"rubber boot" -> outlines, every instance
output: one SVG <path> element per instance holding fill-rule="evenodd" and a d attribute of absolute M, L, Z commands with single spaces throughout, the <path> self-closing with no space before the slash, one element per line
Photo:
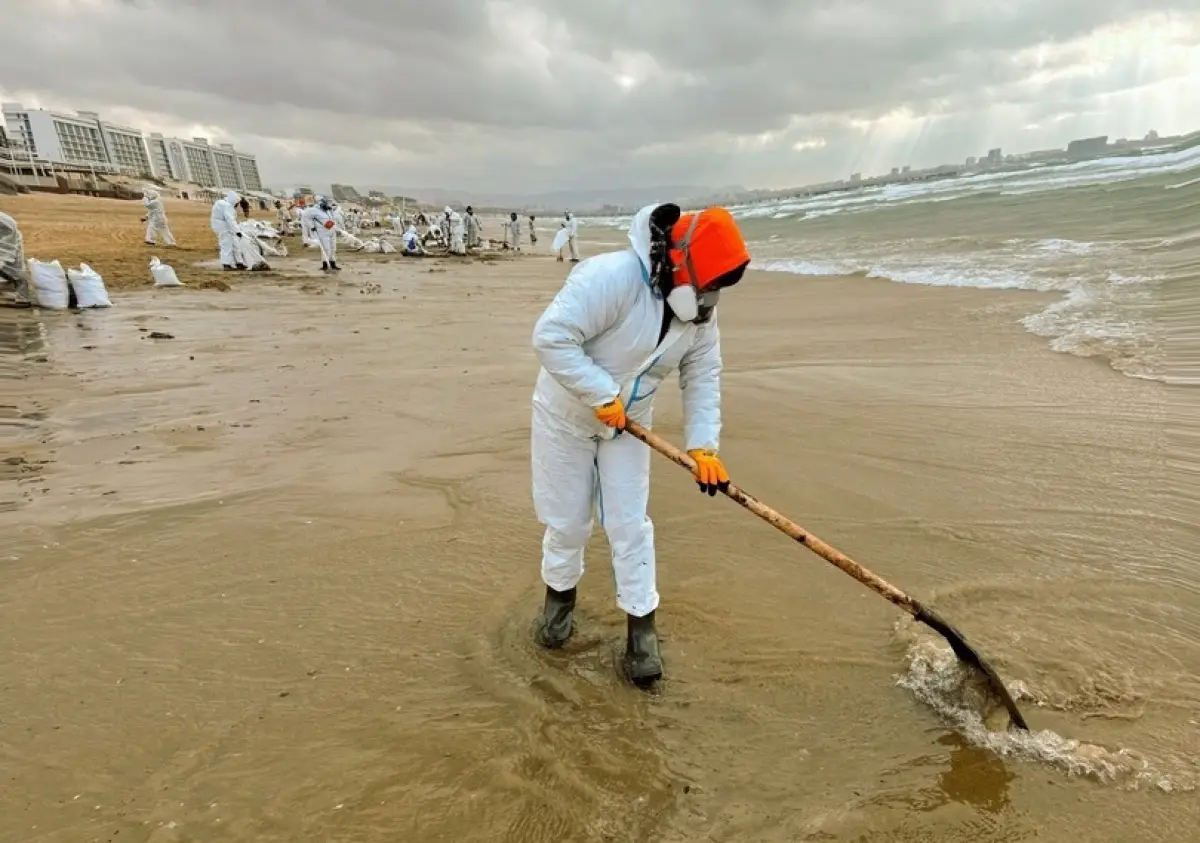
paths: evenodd
<path fill-rule="evenodd" d="M 651 612 L 642 618 L 627 615 L 627 645 L 625 657 L 625 668 L 627 676 L 634 684 L 643 685 L 651 683 L 661 678 L 663 671 L 659 642 L 655 626 L 655 613 Z"/>
<path fill-rule="evenodd" d="M 330 262 L 329 266 L 331 271 L 340 271 L 340 267 L 335 263 L 337 262 Z"/>
<path fill-rule="evenodd" d="M 540 644 L 548 649 L 559 649 L 567 643 L 573 631 L 573 614 L 576 603 L 577 589 L 573 588 L 559 592 L 547 586 L 542 623 L 538 635 Z"/>
<path fill-rule="evenodd" d="M 330 271 L 329 263 L 327 261 L 323 261 L 321 267 L 321 271 L 326 272 Z"/>
<path fill-rule="evenodd" d="M 245 271 L 249 268 L 243 263 L 237 263 L 235 268 L 239 271 Z"/>
<path fill-rule="evenodd" d="M 235 271 L 235 267 L 230 265 L 222 265 L 223 270 L 226 271 Z"/>

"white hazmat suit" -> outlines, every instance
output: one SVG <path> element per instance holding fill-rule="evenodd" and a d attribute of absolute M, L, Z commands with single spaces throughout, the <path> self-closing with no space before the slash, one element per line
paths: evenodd
<path fill-rule="evenodd" d="M 571 262 L 579 262 L 579 255 L 577 245 L 578 222 L 569 211 L 565 216 L 565 226 L 568 236 L 568 245 Z"/>
<path fill-rule="evenodd" d="M 584 551 L 598 516 L 611 548 L 617 602 L 627 615 L 628 636 L 624 664 L 628 677 L 638 684 L 657 680 L 663 672 L 654 617 L 659 604 L 653 525 L 648 516 L 650 449 L 637 439 L 621 433 L 629 420 L 651 427 L 654 397 L 666 376 L 678 370 L 683 402 L 686 444 L 701 491 L 711 495 L 728 487 L 728 475 L 717 455 L 721 425 L 720 396 L 721 350 L 715 309 L 721 289 L 739 281 L 751 260 L 735 221 L 726 209 L 714 208 L 684 216 L 676 204 L 644 207 L 634 218 L 629 235 L 631 249 L 597 256 L 576 267 L 536 325 L 532 342 L 542 365 L 533 397 L 531 448 L 534 505 L 543 526 L 542 577 L 546 585 L 546 603 L 538 636 L 541 644 L 554 650 L 570 639 L 578 583 L 584 571 Z"/>
<path fill-rule="evenodd" d="M 228 191 L 223 198 L 214 203 L 210 219 L 210 228 L 217 235 L 221 265 L 227 269 L 244 268 L 244 264 L 239 267 L 237 258 L 236 239 L 241 233 L 238 226 L 236 210 L 240 197 L 236 191 Z"/>
<path fill-rule="evenodd" d="M 317 242 L 322 252 L 322 270 L 337 270 L 336 258 L 337 244 L 337 225 L 332 212 L 328 207 L 322 208 L 324 201 L 322 197 L 317 197 L 317 204 L 306 209 L 302 217 L 302 227 L 306 234 Z"/>
<path fill-rule="evenodd" d="M 474 214 L 473 209 L 468 208 L 465 216 L 466 236 L 466 247 L 472 249 L 477 248 L 481 245 L 481 225 L 478 217 Z"/>
<path fill-rule="evenodd" d="M 143 201 L 146 211 L 147 226 L 145 240 L 148 245 L 156 245 L 158 236 L 162 236 L 163 246 L 175 246 L 176 242 L 169 228 L 164 204 L 156 190 L 147 186 L 143 191 Z"/>
<path fill-rule="evenodd" d="M 662 295 L 649 283 L 650 206 L 636 216 L 629 235 L 632 249 L 597 256 L 576 268 L 536 326 L 532 342 L 542 365 L 533 398 L 532 449 L 533 496 L 538 517 L 544 525 L 542 576 L 547 585 L 559 592 L 574 588 L 584 572 L 584 549 L 593 530 L 593 513 L 598 516 L 612 549 L 618 604 L 627 614 L 640 618 L 658 608 L 653 525 L 648 515 L 650 452 L 645 445 L 598 422 L 593 409 L 620 397 L 630 419 L 651 426 L 655 393 L 667 375 L 678 369 L 683 395 L 687 449 L 718 449 L 721 424 L 719 382 L 721 363 L 719 330 L 715 318 L 701 325 L 673 319 L 661 344 L 658 340 L 665 310 Z"/>
<path fill-rule="evenodd" d="M 449 251 L 454 254 L 461 255 L 466 255 L 465 234 L 465 227 L 461 215 L 456 212 L 452 212 L 450 216 L 450 244 Z"/>

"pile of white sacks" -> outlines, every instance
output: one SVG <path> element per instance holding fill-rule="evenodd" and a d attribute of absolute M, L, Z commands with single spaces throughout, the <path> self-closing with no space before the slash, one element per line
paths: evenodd
<path fill-rule="evenodd" d="M 381 238 L 371 238 L 364 241 L 363 250 L 368 253 L 379 253 L 390 254 L 398 252 L 396 248 L 388 239 Z"/>
<path fill-rule="evenodd" d="M 65 310 L 69 308 L 72 291 L 79 308 L 111 307 L 112 303 L 102 277 L 87 264 L 81 263 L 78 269 L 70 268 L 64 270 L 59 261 L 43 262 L 31 258 L 28 262 L 32 303 L 49 310 Z"/>

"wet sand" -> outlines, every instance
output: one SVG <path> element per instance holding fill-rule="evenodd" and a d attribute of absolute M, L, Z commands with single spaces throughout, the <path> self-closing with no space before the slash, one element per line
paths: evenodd
<path fill-rule="evenodd" d="M 935 648 L 900 624 L 895 609 L 727 501 L 702 498 L 681 471 L 659 460 L 653 477 L 668 678 L 655 696 L 625 686 L 613 666 L 623 630 L 599 534 L 581 591 L 580 634 L 563 653 L 544 654 L 529 639 L 541 592 L 527 462 L 529 398 L 536 371 L 529 330 L 565 273 L 546 253 L 488 262 L 347 256 L 341 279 L 287 280 L 311 272 L 312 258 L 283 260 L 278 278 L 236 277 L 233 290 L 131 291 L 110 311 L 59 315 L 0 310 L 4 452 L 0 520 L 0 841 L 622 841 L 626 840 L 1115 841 L 1193 839 L 1200 712 L 1200 585 L 1192 526 L 1159 515 L 1171 481 L 1164 458 L 1167 388 L 1048 350 L 1017 323 L 1045 301 L 1039 296 L 754 273 L 722 302 L 727 463 L 738 483 L 889 579 L 944 610 L 1020 689 L 1037 738 L 1023 744 L 971 728 L 919 668 Z M 657 430 L 678 442 L 681 418 L 677 389 L 664 388 Z M 1096 745 L 1079 752 L 1053 735 Z"/>

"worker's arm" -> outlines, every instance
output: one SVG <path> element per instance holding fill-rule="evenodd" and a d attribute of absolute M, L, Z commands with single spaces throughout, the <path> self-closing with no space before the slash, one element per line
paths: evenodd
<path fill-rule="evenodd" d="M 715 312 L 711 320 L 700 328 L 695 342 L 681 360 L 679 374 L 683 402 L 686 450 L 718 450 L 721 430 L 720 376 L 722 368 L 719 328 Z"/>
<path fill-rule="evenodd" d="M 619 397 L 620 386 L 610 374 L 595 363 L 584 350 L 583 344 L 603 333 L 618 321 L 624 296 L 620 280 L 581 265 L 568 278 L 566 283 L 538 321 L 533 334 L 533 346 L 542 366 L 569 392 L 589 407 L 597 408 Z"/>

